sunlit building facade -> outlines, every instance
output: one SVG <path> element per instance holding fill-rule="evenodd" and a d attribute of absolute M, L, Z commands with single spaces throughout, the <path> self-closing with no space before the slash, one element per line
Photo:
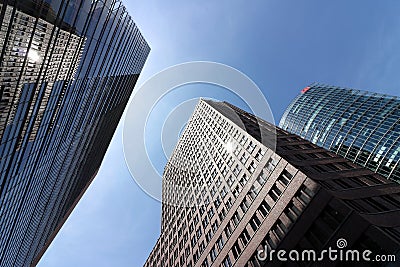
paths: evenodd
<path fill-rule="evenodd" d="M 400 223 L 397 219 L 400 215 L 400 185 L 313 144 L 296 135 L 291 134 L 236 107 L 224 102 L 200 100 L 165 168 L 163 176 L 163 194 L 161 234 L 144 265 L 148 267 L 236 266 L 240 267 L 279 266 L 287 264 L 291 266 L 313 266 L 313 261 L 283 262 L 277 259 L 265 260 L 257 255 L 261 250 L 295 249 L 299 251 L 313 249 L 318 252 L 329 247 L 337 249 L 337 240 L 345 239 L 348 248 L 362 250 L 368 248 L 375 254 L 397 254 L 400 247 Z M 331 266 L 342 266 L 338 263 L 330 262 Z"/>
<path fill-rule="evenodd" d="M 150 49 L 133 21 L 120 1 L 60 0 L 48 1 L 38 0 L 18 1 L 0 1 L 0 148 L 0 266 L 27 266 L 36 264 L 96 174 L 114 132 L 146 59 Z"/>
<path fill-rule="evenodd" d="M 304 88 L 300 94 L 294 99 L 285 112 L 279 124 L 281 128 L 297 135 L 344 157 L 392 180 L 400 182 L 400 101 L 399 97 L 352 89 L 325 85 L 316 83 Z"/>

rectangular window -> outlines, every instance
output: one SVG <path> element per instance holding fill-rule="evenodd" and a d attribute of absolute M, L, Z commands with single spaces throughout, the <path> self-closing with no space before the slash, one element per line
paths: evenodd
<path fill-rule="evenodd" d="M 247 230 L 248 229 L 244 229 L 240 236 L 239 237 L 241 240 L 243 244 L 243 246 L 246 246 L 250 240 L 251 238 Z"/>
<path fill-rule="evenodd" d="M 240 216 L 239 216 L 238 212 L 235 212 L 233 216 L 232 217 L 232 221 L 235 226 L 236 226 L 238 225 L 240 220 Z"/>
<path fill-rule="evenodd" d="M 225 219 L 226 213 L 225 208 L 222 208 L 221 212 L 219 213 L 219 217 L 220 221 L 223 221 L 224 217 Z"/>
<path fill-rule="evenodd" d="M 269 193 L 269 194 L 274 201 L 278 201 L 277 200 L 282 193 L 282 192 L 275 184 L 271 189 Z"/>
<path fill-rule="evenodd" d="M 293 177 L 294 176 L 290 174 L 287 170 L 283 170 L 283 171 L 279 177 L 280 178 L 278 178 L 280 182 L 282 182 L 283 185 L 287 186 L 289 184 Z"/>
<path fill-rule="evenodd" d="M 232 232 L 232 228 L 230 223 L 229 222 L 224 230 L 225 233 L 228 238 L 231 236 Z"/>
<path fill-rule="evenodd" d="M 263 200 L 260 205 L 258 209 L 259 210 L 261 215 L 264 217 L 266 217 L 269 212 L 271 209 L 271 208 L 267 203 L 265 200 Z"/>
<path fill-rule="evenodd" d="M 215 221 L 214 222 L 212 225 L 212 229 L 215 233 L 218 229 L 218 223 L 219 222 Z"/>
<path fill-rule="evenodd" d="M 218 238 L 217 243 L 217 245 L 220 251 L 221 251 L 224 245 L 224 240 L 222 235 Z"/>
<path fill-rule="evenodd" d="M 261 224 L 261 222 L 256 214 L 254 214 L 252 218 L 250 220 L 250 225 L 252 228 L 255 233 Z"/>
<path fill-rule="evenodd" d="M 209 242 L 210 242 L 211 239 L 213 234 L 211 230 L 209 230 L 206 235 L 206 241 Z"/>
<path fill-rule="evenodd" d="M 236 259 L 240 256 L 241 252 L 241 249 L 237 241 L 236 241 L 233 246 L 232 248 L 232 252 L 235 259 Z"/>
<path fill-rule="evenodd" d="M 200 226 L 197 230 L 197 238 L 200 238 L 202 234 L 201 228 Z"/>
<path fill-rule="evenodd" d="M 229 197 L 226 203 L 225 204 L 228 209 L 230 209 L 232 205 L 232 201 L 230 197 Z"/>
<path fill-rule="evenodd" d="M 222 266 L 223 264 L 223 267 L 232 267 L 232 265 L 229 255 L 223 260 Z"/>
<path fill-rule="evenodd" d="M 227 192 L 227 190 L 225 186 L 224 185 L 220 193 L 221 197 L 224 198 L 226 196 Z"/>
<path fill-rule="evenodd" d="M 202 241 L 199 246 L 200 253 L 202 253 L 205 249 L 205 245 L 204 241 Z"/>
<path fill-rule="evenodd" d="M 213 246 L 209 254 L 211 259 L 211 262 L 214 262 L 217 256 L 217 252 L 215 246 Z"/>
<path fill-rule="evenodd" d="M 270 172 L 272 172 L 275 168 L 277 164 L 272 158 L 270 158 L 267 163 L 266 165 L 266 169 Z"/>

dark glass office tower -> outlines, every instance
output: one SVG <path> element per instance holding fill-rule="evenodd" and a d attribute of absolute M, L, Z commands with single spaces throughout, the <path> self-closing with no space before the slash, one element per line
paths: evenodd
<path fill-rule="evenodd" d="M 338 87 L 319 84 L 313 84 L 302 90 L 301 94 L 296 97 L 284 113 L 279 125 L 283 129 L 298 135 L 318 145 L 328 149 L 356 163 L 395 181 L 400 182 L 400 99 L 396 97 L 352 89 Z"/>
<path fill-rule="evenodd" d="M 399 256 L 400 242 L 400 186 L 369 170 L 293 134 L 287 132 L 227 103 L 201 100 L 197 106 L 164 170 L 162 194 L 163 198 L 162 211 L 161 234 L 144 266 L 149 267 L 237 266 L 244 267 L 281 266 L 378 266 L 363 262 L 330 261 L 326 256 L 323 261 L 304 260 L 279 261 L 276 257 L 266 262 L 256 256 L 262 250 L 295 250 L 301 253 L 310 249 L 319 254 L 328 247 L 338 251 L 338 244 L 348 243 L 341 248 L 362 251 L 367 249 L 372 251 L 371 260 L 379 254 Z"/>
<path fill-rule="evenodd" d="M 0 266 L 28 266 L 37 262 L 96 174 L 117 125 L 149 52 L 149 47 L 121 2 L 116 0 L 0 0 L 0 7 L 0 163 Z"/>

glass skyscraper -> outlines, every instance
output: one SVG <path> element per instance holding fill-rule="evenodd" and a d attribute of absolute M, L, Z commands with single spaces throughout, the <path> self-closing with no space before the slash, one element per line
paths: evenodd
<path fill-rule="evenodd" d="M 319 84 L 317 83 L 304 88 L 288 107 L 281 119 L 279 126 L 285 130 L 298 135 L 318 145 L 328 149 L 344 157 L 392 180 L 400 182 L 400 101 L 398 97 L 358 90 Z"/>
<path fill-rule="evenodd" d="M 36 264 L 96 174 L 111 139 L 150 50 L 149 47 L 120 0 L 0 0 L 0 7 L 0 159 L 0 266 L 27 266 Z"/>
<path fill-rule="evenodd" d="M 329 248 L 338 251 L 338 239 L 348 244 L 345 249 L 372 250 L 372 258 L 378 254 L 397 256 L 400 248 L 400 186 L 369 170 L 293 134 L 287 132 L 228 103 L 201 99 L 178 142 L 164 170 L 162 182 L 162 209 L 161 234 L 144 265 L 148 267 L 200 267 L 219 266 L 223 267 L 300 266 L 367 266 L 369 262 L 350 262 L 308 259 L 283 261 L 276 258 L 266 261 L 258 256 L 261 250 L 279 250 L 303 252 L 312 250 L 318 253 Z"/>

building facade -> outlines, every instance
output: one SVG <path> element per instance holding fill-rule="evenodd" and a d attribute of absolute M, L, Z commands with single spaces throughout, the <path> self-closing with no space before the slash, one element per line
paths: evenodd
<path fill-rule="evenodd" d="M 149 47 L 120 0 L 94 1 L 86 0 L 24 1 L 0 1 L 0 155 L 0 266 L 27 266 L 36 264 L 96 174 L 120 118 L 149 52 Z"/>
<path fill-rule="evenodd" d="M 276 259 L 265 260 L 257 255 L 264 250 L 280 249 L 301 251 L 312 249 L 318 252 L 329 247 L 337 248 L 337 241 L 345 239 L 348 249 L 370 249 L 375 254 L 398 254 L 400 246 L 400 186 L 371 171 L 305 140 L 297 135 L 291 134 L 225 102 L 200 100 L 165 168 L 163 176 L 163 194 L 161 234 L 144 265 L 149 267 L 216 266 L 256 267 L 261 266 L 309 266 L 315 264 L 312 260 L 283 262 Z M 337 262 L 326 261 L 324 266 L 344 266 Z"/>
<path fill-rule="evenodd" d="M 400 182 L 400 99 L 396 97 L 352 89 L 338 87 L 319 84 L 313 84 L 303 89 L 301 94 L 296 97 L 286 110 L 280 122 L 279 126 L 283 129 L 300 136 L 318 145 L 328 149 L 354 162 L 395 181 Z"/>

